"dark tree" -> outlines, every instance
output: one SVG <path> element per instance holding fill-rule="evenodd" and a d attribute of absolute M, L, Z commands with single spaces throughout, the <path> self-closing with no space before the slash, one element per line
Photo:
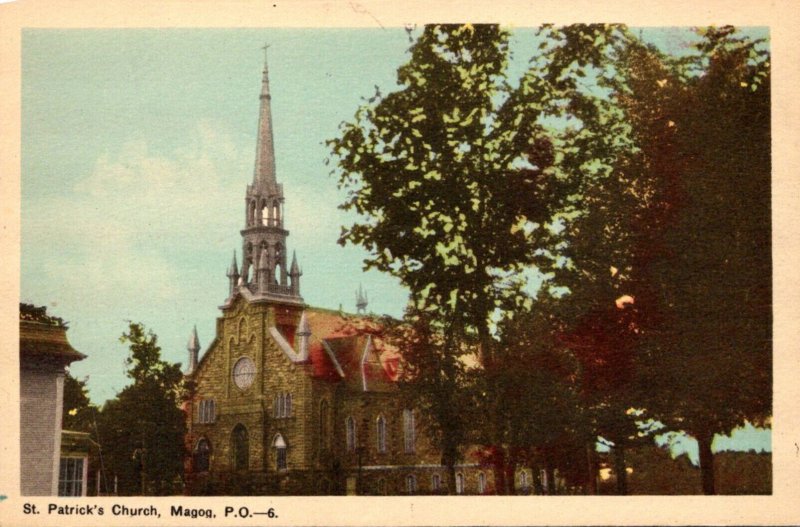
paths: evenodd
<path fill-rule="evenodd" d="M 507 401 L 496 410 L 502 412 L 505 435 L 502 442 L 508 445 L 510 457 L 505 480 L 514 493 L 514 467 L 529 466 L 536 475 L 542 468 L 547 474 L 548 485 L 555 483 L 554 470 L 567 477 L 570 486 L 583 488 L 590 492 L 594 476 L 587 457 L 587 449 L 593 449 L 596 437 L 580 397 L 581 367 L 575 354 L 559 340 L 564 325 L 555 315 L 557 301 L 543 296 L 537 299 L 535 312 L 519 314 L 502 322 L 498 329 L 498 337 L 503 346 L 498 352 L 498 368 L 484 375 L 478 385 L 494 388 L 494 398 Z M 547 491 L 551 494 L 555 489 L 551 486 Z"/>
<path fill-rule="evenodd" d="M 579 392 L 584 413 L 594 432 L 613 442 L 618 494 L 627 493 L 624 450 L 640 437 L 636 418 L 628 411 L 640 404 L 636 390 L 637 358 L 643 333 L 657 312 L 651 300 L 653 296 L 645 272 L 652 257 L 654 233 L 658 232 L 659 202 L 655 200 L 661 184 L 650 170 L 639 143 L 637 126 L 625 106 L 626 99 L 646 97 L 638 82 L 642 69 L 638 58 L 645 47 L 622 25 L 576 25 L 559 28 L 542 28 L 541 72 L 531 71 L 553 85 L 558 95 L 552 111 L 559 125 L 553 128 L 561 148 L 559 168 L 572 183 L 573 193 L 560 213 L 560 228 L 552 256 L 556 259 L 553 281 L 564 295 L 557 315 L 562 324 L 561 344 L 570 350 L 580 365 Z M 660 68 L 657 79 L 662 80 L 665 68 L 656 60 L 647 71 Z"/>
<path fill-rule="evenodd" d="M 673 200 L 674 216 L 664 236 L 664 254 L 653 268 L 653 282 L 663 286 L 659 291 L 667 307 L 662 329 L 651 336 L 647 364 L 647 383 L 654 396 L 649 404 L 663 414 L 675 428 L 685 430 L 698 440 L 704 494 L 715 493 L 711 444 L 716 433 L 724 434 L 747 421 L 763 425 L 772 414 L 771 194 L 770 75 L 769 55 L 762 43 L 737 37 L 732 27 L 704 30 L 696 56 L 687 64 L 684 79 L 685 88 L 677 95 L 670 118 L 677 135 L 679 171 Z"/>
<path fill-rule="evenodd" d="M 441 464 L 447 469 L 445 487 L 448 493 L 455 494 L 455 465 L 464 458 L 462 447 L 468 443 L 473 422 L 472 402 L 473 388 L 468 371 L 468 360 L 464 353 L 468 347 L 466 339 L 451 327 L 445 327 L 437 320 L 424 312 L 409 309 L 405 317 L 405 323 L 392 330 L 392 340 L 403 352 L 403 366 L 400 386 L 403 396 L 418 408 L 434 444 L 441 451 Z"/>
<path fill-rule="evenodd" d="M 89 398 L 85 380 L 81 380 L 75 379 L 70 373 L 66 373 L 64 380 L 62 424 L 62 429 L 86 432 L 93 432 L 93 425 L 94 419 L 97 409 L 91 402 Z"/>
<path fill-rule="evenodd" d="M 162 361 L 156 335 L 146 330 L 142 324 L 131 323 L 127 332 L 119 339 L 129 345 L 130 354 L 126 362 L 128 366 L 127 376 L 134 382 L 122 390 L 117 397 L 105 404 L 98 420 L 98 425 L 109 479 L 113 478 L 112 474 L 118 478 L 119 493 L 123 495 L 160 495 L 173 494 L 181 490 L 175 486 L 183 475 L 185 417 L 179 406 L 183 375 L 178 364 L 172 364 Z"/>

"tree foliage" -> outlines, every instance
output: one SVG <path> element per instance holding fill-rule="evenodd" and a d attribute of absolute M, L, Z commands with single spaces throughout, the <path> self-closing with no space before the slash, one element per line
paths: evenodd
<path fill-rule="evenodd" d="M 343 125 L 340 137 L 328 142 L 338 162 L 339 184 L 350 192 L 342 207 L 360 214 L 360 221 L 343 230 L 340 242 L 360 244 L 370 251 L 365 265 L 397 276 L 409 289 L 416 308 L 455 320 L 463 327 L 487 333 L 489 316 L 496 308 L 515 309 L 521 298 L 510 274 L 536 259 L 533 242 L 551 215 L 551 202 L 558 194 L 551 167 L 553 160 L 552 147 L 537 120 L 539 109 L 513 94 L 505 78 L 508 59 L 508 33 L 494 25 L 438 26 L 427 26 L 410 50 L 411 60 L 397 71 L 401 89 L 360 107 L 354 121 Z"/>
<path fill-rule="evenodd" d="M 62 428 L 66 430 L 71 430 L 85 432 L 93 432 L 93 421 L 97 409 L 91 402 L 89 397 L 85 379 L 79 380 L 75 378 L 68 372 L 64 378 L 62 421 Z"/>
<path fill-rule="evenodd" d="M 451 494 L 455 493 L 455 465 L 463 459 L 463 446 L 469 443 L 473 413 L 467 409 L 474 406 L 466 353 L 469 349 L 463 334 L 450 327 L 443 326 L 440 321 L 424 311 L 409 308 L 403 323 L 394 329 L 392 339 L 403 352 L 403 365 L 400 385 L 403 396 L 413 404 L 424 418 L 425 427 L 435 446 L 441 453 L 441 464 L 447 469 L 445 489 Z"/>
<path fill-rule="evenodd" d="M 639 408 L 697 436 L 701 444 L 706 492 L 714 492 L 710 443 L 714 433 L 727 431 L 748 419 L 762 420 L 770 414 L 770 336 L 769 73 L 767 55 L 755 42 L 733 36 L 733 28 L 706 29 L 695 56 L 679 59 L 668 56 L 634 38 L 625 28 L 610 26 L 572 26 L 550 30 L 551 47 L 544 46 L 549 78 L 563 90 L 567 119 L 578 122 L 565 130 L 578 151 L 570 173 L 577 176 L 578 198 L 564 212 L 563 244 L 558 251 L 566 265 L 556 269 L 556 282 L 568 288 L 568 343 L 581 360 L 587 406 L 596 408 L 597 430 L 619 446 L 641 435 L 634 421 L 625 417 L 626 409 Z M 622 459 L 616 472 L 624 475 Z M 624 476 L 618 480 L 624 493 Z"/>
<path fill-rule="evenodd" d="M 360 244 L 370 251 L 366 266 L 396 275 L 410 290 L 415 320 L 443 332 L 440 344 L 429 341 L 428 358 L 418 353 L 409 355 L 411 369 L 429 370 L 432 363 L 440 367 L 436 391 L 420 389 L 433 396 L 425 401 L 436 408 L 448 461 L 453 459 L 462 434 L 448 432 L 456 413 L 446 405 L 463 388 L 457 371 L 466 345 L 479 348 L 484 367 L 492 368 L 495 341 L 491 337 L 491 316 L 496 310 L 508 312 L 532 303 L 522 291 L 522 270 L 541 258 L 535 239 L 547 236 L 546 225 L 564 191 L 554 169 L 554 149 L 539 121 L 543 108 L 538 97 L 523 96 L 507 83 L 508 33 L 494 25 L 428 25 L 410 49 L 411 60 L 398 70 L 399 90 L 385 96 L 380 94 L 357 111 L 354 122 L 343 124 L 340 137 L 328 142 L 337 161 L 340 185 L 350 193 L 342 207 L 360 214 L 360 221 L 344 229 L 339 242 Z M 540 92 L 548 86 L 532 82 L 525 85 L 527 91 Z M 424 383 L 431 377 L 418 377 Z"/>
<path fill-rule="evenodd" d="M 503 345 L 498 351 L 498 368 L 484 373 L 479 384 L 484 387 L 484 393 L 494 392 L 483 407 L 500 414 L 503 424 L 500 428 L 504 431 L 503 443 L 508 445 L 508 474 L 504 477 L 510 493 L 514 493 L 513 468 L 529 466 L 536 475 L 543 469 L 548 475 L 548 483 L 554 483 L 554 469 L 566 477 L 569 485 L 587 488 L 592 478 L 587 459 L 587 449 L 594 448 L 595 435 L 580 396 L 581 366 L 575 354 L 558 341 L 564 325 L 555 315 L 557 301 L 542 295 L 536 302 L 537 310 L 504 320 L 498 330 L 498 338 Z"/>
<path fill-rule="evenodd" d="M 183 375 L 178 364 L 162 361 L 156 335 L 138 323 L 130 323 L 128 331 L 121 336 L 120 341 L 129 345 L 130 354 L 126 361 L 128 367 L 127 374 L 134 382 L 122 390 L 115 399 L 108 401 L 103 407 L 98 423 L 99 433 L 106 462 L 107 480 L 118 479 L 118 492 L 123 495 L 150 494 L 173 494 L 181 490 L 175 486 L 183 475 L 185 417 L 179 406 Z"/>
<path fill-rule="evenodd" d="M 771 416 L 772 370 L 770 154 L 770 56 L 757 42 L 736 36 L 732 27 L 704 29 L 697 56 L 687 65 L 683 89 L 676 98 L 671 119 L 675 125 L 682 169 L 676 181 L 675 215 L 669 229 L 664 231 L 664 256 L 653 266 L 652 281 L 662 286 L 657 293 L 665 300 L 665 321 L 651 337 L 644 370 L 651 393 L 661 395 L 649 401 L 666 418 L 699 439 L 704 492 L 714 493 L 713 461 L 710 447 L 715 433 L 725 433 L 747 421 L 763 423 Z"/>
<path fill-rule="evenodd" d="M 395 275 L 409 288 L 413 307 L 409 321 L 423 337 L 408 355 L 429 386 L 423 390 L 443 430 L 474 408 L 489 417 L 481 440 L 496 447 L 495 457 L 512 466 L 524 448 L 555 460 L 554 442 L 579 444 L 601 434 L 614 443 L 620 493 L 625 491 L 624 448 L 645 435 L 640 422 L 656 418 L 699 439 L 705 492 L 714 492 L 710 440 L 747 420 L 762 423 L 771 415 L 770 104 L 768 54 L 760 43 L 736 36 L 732 28 L 704 29 L 693 56 L 675 57 L 644 43 L 621 24 L 542 27 L 537 34 L 540 49 L 517 84 L 507 77 L 509 34 L 496 26 L 427 26 L 411 48 L 411 60 L 398 71 L 399 90 L 384 96 L 379 91 L 329 143 L 337 162 L 340 185 L 350 192 L 342 208 L 358 213 L 359 220 L 342 231 L 340 242 L 363 245 L 370 253 L 365 265 Z M 550 275 L 539 298 L 524 289 L 531 268 Z M 480 350 L 481 368 L 462 376 L 459 359 L 469 349 Z M 456 399 L 457 392 L 470 387 L 472 398 Z M 458 410 L 436 411 L 460 401 Z"/>

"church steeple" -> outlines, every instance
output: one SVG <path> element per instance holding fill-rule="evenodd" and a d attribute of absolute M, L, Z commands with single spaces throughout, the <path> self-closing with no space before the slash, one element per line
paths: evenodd
<path fill-rule="evenodd" d="M 289 283 L 290 272 L 287 266 L 287 239 L 289 232 L 284 228 L 283 215 L 284 198 L 282 185 L 277 182 L 271 109 L 271 96 L 266 51 L 269 46 L 264 46 L 265 60 L 260 95 L 260 104 L 254 173 L 252 183 L 247 186 L 245 199 L 246 215 L 245 226 L 241 233 L 243 239 L 241 275 L 237 277 L 237 287 L 245 287 L 256 297 L 285 303 L 302 304 L 298 282 Z"/>
<path fill-rule="evenodd" d="M 279 196 L 282 200 L 282 188 L 277 184 L 276 174 L 271 108 L 271 98 L 269 84 L 267 53 L 268 45 L 264 46 L 265 57 L 260 98 L 260 105 L 256 159 L 254 173 L 253 187 L 259 189 L 264 193 Z"/>

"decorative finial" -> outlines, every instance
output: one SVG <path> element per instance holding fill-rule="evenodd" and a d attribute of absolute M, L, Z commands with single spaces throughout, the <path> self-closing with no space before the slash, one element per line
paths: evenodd
<path fill-rule="evenodd" d="M 198 365 L 200 346 L 199 339 L 197 333 L 196 325 L 195 325 L 190 335 L 189 341 L 187 344 L 187 349 L 189 353 L 189 361 L 187 369 L 184 373 L 186 375 L 192 375 L 196 369 Z"/>
<path fill-rule="evenodd" d="M 366 308 L 368 304 L 367 296 L 361 284 L 359 284 L 359 288 L 356 292 L 356 302 L 357 314 L 366 314 Z"/>
<path fill-rule="evenodd" d="M 190 351 L 195 351 L 200 349 L 199 339 L 197 333 L 196 324 L 191 332 L 189 341 L 186 348 Z"/>
<path fill-rule="evenodd" d="M 233 254 L 232 262 L 227 275 L 229 277 L 233 277 L 238 278 L 239 276 L 238 265 L 236 257 L 236 252 L 234 249 Z"/>

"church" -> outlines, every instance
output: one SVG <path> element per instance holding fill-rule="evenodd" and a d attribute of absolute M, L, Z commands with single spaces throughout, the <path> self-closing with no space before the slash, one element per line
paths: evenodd
<path fill-rule="evenodd" d="M 425 416 L 400 400 L 397 383 L 402 365 L 401 352 L 382 341 L 377 323 L 365 316 L 367 299 L 359 287 L 356 315 L 306 305 L 301 294 L 302 272 L 294 253 L 288 265 L 288 231 L 283 220 L 285 203 L 283 189 L 276 176 L 268 69 L 265 62 L 262 78 L 254 176 L 245 193 L 245 221 L 242 231 L 241 265 L 235 255 L 227 273 L 229 292 L 216 323 L 216 336 L 202 355 L 196 329 L 188 342 L 189 363 L 186 375 L 187 396 L 184 407 L 188 419 L 186 477 L 188 494 L 205 495 L 396 495 L 447 493 L 445 469 L 426 429 Z M 480 494 L 493 492 L 492 471 L 468 454 L 456 470 L 454 493 Z M 528 473 L 518 475 L 528 481 Z"/>

